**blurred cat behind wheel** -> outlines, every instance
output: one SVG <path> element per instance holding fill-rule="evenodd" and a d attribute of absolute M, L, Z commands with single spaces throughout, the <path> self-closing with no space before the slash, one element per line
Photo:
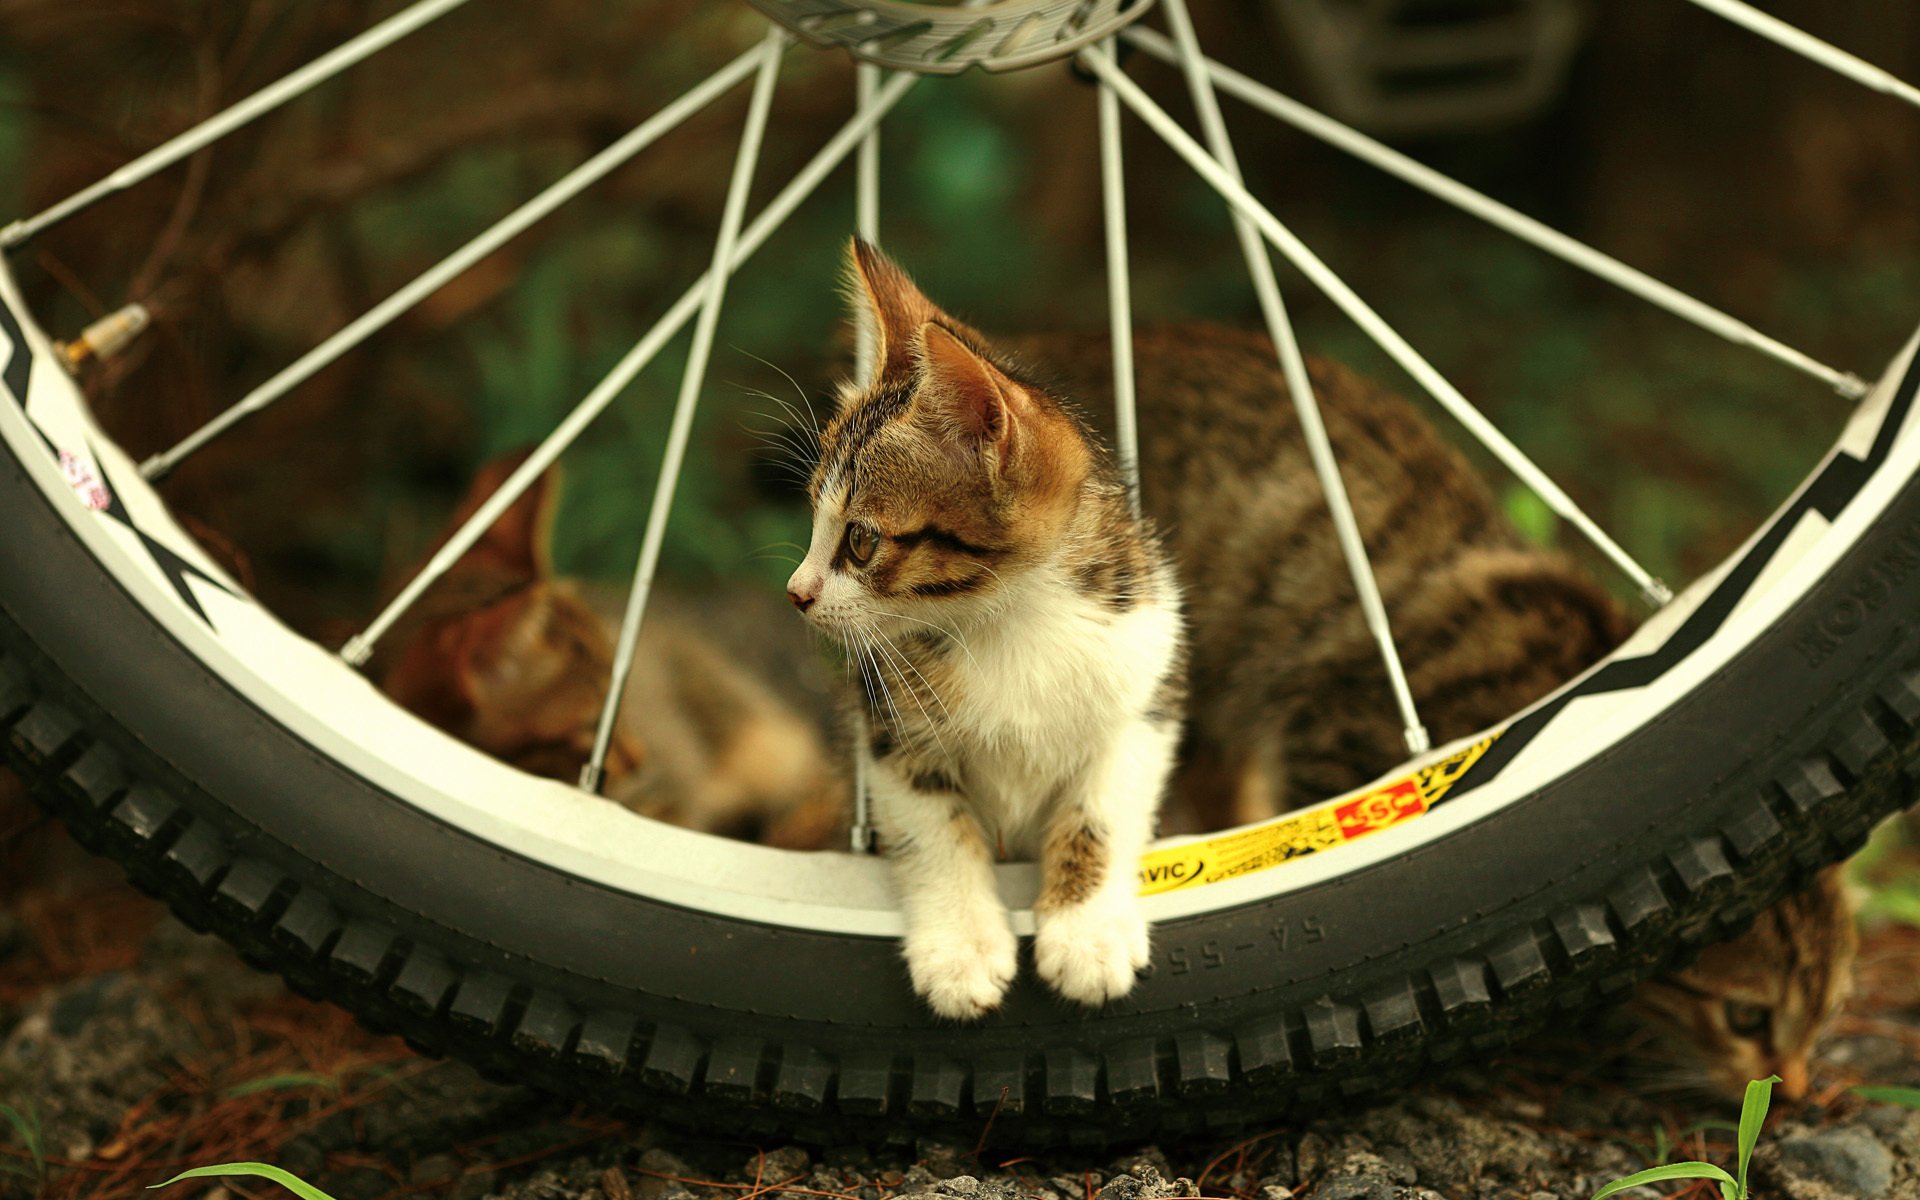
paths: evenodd
<path fill-rule="evenodd" d="M 572 782 L 589 756 L 610 672 L 622 598 L 554 575 L 548 542 L 558 496 L 557 474 L 544 474 L 422 598 L 385 640 L 369 670 L 379 685 L 403 707 L 475 747 L 529 773 Z M 822 727 L 724 645 L 727 639 L 786 627 L 773 600 L 773 620 L 753 618 L 754 597 L 724 595 L 699 598 L 657 596 L 646 615 L 606 766 L 606 796 L 642 815 L 699 830 L 797 850 L 833 845 L 845 821 L 847 787 L 828 750 Z M 442 536 L 442 543 L 526 457 L 516 452 L 483 466 Z M 794 653 L 790 687 L 804 688 L 805 643 Z"/>

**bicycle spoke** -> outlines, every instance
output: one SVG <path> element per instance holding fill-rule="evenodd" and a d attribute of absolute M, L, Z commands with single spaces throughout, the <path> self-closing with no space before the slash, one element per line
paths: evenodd
<path fill-rule="evenodd" d="M 1402 722 L 1404 740 L 1411 754 L 1419 754 L 1431 747 L 1427 731 L 1420 721 L 1369 558 L 1274 270 L 1268 249 L 1251 219 L 1235 210 L 1232 221 L 1272 340 L 1278 354 L 1310 457 L 1326 498 L 1334 527 L 1361 605 L 1364 620 L 1379 649 Z M 1178 46 L 1190 93 L 1213 156 L 1230 179 L 1239 184 L 1243 177 L 1184 0 L 1164 0 L 1163 7 Z"/>
<path fill-rule="evenodd" d="M 1119 101 L 1109 86 L 1098 87 L 1098 112 L 1114 396 L 1117 446 L 1134 516 L 1141 514 L 1141 499 L 1131 298 L 1126 226 L 1125 191 Z M 1113 42 L 1104 43 L 1111 53 Z"/>
<path fill-rule="evenodd" d="M 1887 71 L 1805 32 L 1793 25 L 1739 0 L 1690 0 L 1695 4 L 1869 88 L 1920 106 L 1920 89 Z"/>
<path fill-rule="evenodd" d="M 1836 369 L 1665 283 L 1445 175 L 1324 114 L 1211 59 L 1205 59 L 1206 71 L 1219 89 L 1317 139 L 1353 155 L 1450 204 L 1730 342 L 1760 351 L 1825 383 L 1843 396 L 1859 400 L 1871 386 L 1853 373 Z M 1121 35 L 1152 56 L 1177 66 L 1183 62 L 1177 46 L 1163 35 L 1135 25 Z"/>
<path fill-rule="evenodd" d="M 556 182 L 266 381 L 175 446 L 142 462 L 140 472 L 148 480 L 161 479 L 185 459 L 250 416 L 258 413 L 420 303 L 461 274 L 679 126 L 754 71 L 761 53 L 756 47 L 743 54 L 646 121 Z"/>
<path fill-rule="evenodd" d="M 1098 49 L 1087 48 L 1078 53 L 1099 76 L 1113 86 L 1127 106 L 1235 208 L 1253 220 L 1265 238 L 1277 248 L 1478 439 L 1561 517 L 1568 521 L 1634 581 L 1650 604 L 1664 605 L 1672 593 L 1628 555 L 1548 477 L 1336 274 L 1249 192 Z"/>
<path fill-rule="evenodd" d="M 90 186 L 29 218 L 15 221 L 0 230 L 0 248 L 16 246 L 46 228 L 112 194 L 140 182 L 232 132 L 461 5 L 468 0 L 421 0 L 326 54 L 185 131 Z"/>
<path fill-rule="evenodd" d="M 696 314 L 709 279 L 704 273 L 680 296 L 667 312 L 453 534 L 364 630 L 342 646 L 341 657 L 352 665 L 364 664 L 378 642 L 436 580 L 445 574 L 582 432 Z M 771 236 L 838 165 L 853 153 L 859 141 L 921 77 L 917 73 L 901 72 L 888 79 L 871 108 L 855 114 L 782 189 L 741 236 L 727 269 L 737 271 Z"/>
<path fill-rule="evenodd" d="M 747 199 L 760 154 L 787 34 L 777 26 L 769 30 L 759 53 L 759 66 L 728 189 L 702 299 L 617 643 L 608 688 L 590 758 L 580 775 L 580 787 L 597 792 L 637 645 L 638 630 L 649 598 L 690 435 L 731 273 L 730 268 L 745 216 Z"/>
<path fill-rule="evenodd" d="M 879 245 L 879 131 L 876 126 L 862 139 L 856 161 L 856 229 L 862 239 L 873 245 Z M 881 69 L 869 63 L 859 63 L 856 69 L 857 103 L 862 112 L 870 105 L 879 86 Z M 867 322 L 860 322 L 856 330 L 856 377 L 866 379 L 872 366 L 874 332 Z"/>
<path fill-rule="evenodd" d="M 879 245 L 879 129 L 876 125 L 861 141 L 856 162 L 856 228 L 861 238 L 873 245 Z M 849 849 L 857 855 L 871 852 L 873 845 L 870 794 L 868 790 L 870 747 L 864 717 L 857 719 L 853 749 L 854 771 L 853 815 L 849 830 Z M 856 326 L 856 377 L 866 380 L 873 369 L 875 329 L 865 321 Z M 857 104 L 862 113 L 872 106 L 880 84 L 881 68 L 864 62 L 856 66 Z"/>

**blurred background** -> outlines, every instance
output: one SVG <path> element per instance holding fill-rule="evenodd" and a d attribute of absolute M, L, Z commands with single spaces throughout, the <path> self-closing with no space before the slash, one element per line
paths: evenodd
<path fill-rule="evenodd" d="M 133 299 L 151 307 L 156 325 L 132 349 L 84 378 L 102 420 L 137 458 L 171 443 L 735 54 L 764 26 L 743 0 L 480 0 L 177 168 L 42 235 L 15 257 L 30 299 L 55 337 Z M 1363 81 L 1330 51 L 1342 20 L 1364 11 L 1389 33 L 1525 17 L 1541 6 L 1508 1 L 1198 0 L 1203 45 L 1251 75 L 1366 122 L 1403 149 L 1836 365 L 1875 377 L 1920 312 L 1920 121 L 1907 107 L 1854 86 L 1679 0 L 1557 6 L 1577 23 L 1530 61 L 1523 88 L 1496 62 Z M 741 87 L 348 357 L 186 463 L 163 487 L 175 506 L 241 549 L 263 599 L 301 629 L 337 637 L 366 617 L 384 581 L 432 540 L 478 463 L 545 433 L 705 267 L 746 98 Z M 1848 406 L 1815 382 L 1693 329 L 1226 99 L 1251 187 L 1656 573 L 1684 582 L 1735 546 L 1827 446 Z M 1093 90 L 1060 64 L 1014 75 L 925 80 L 885 125 L 883 240 L 940 300 L 990 330 L 1102 325 L 1105 306 Z M 0 213 L 36 211 L 400 7 L 366 0 L 5 0 L 0 3 Z M 668 549 L 667 580 L 779 582 L 787 570 L 770 544 L 804 539 L 793 490 L 753 434 L 797 385 L 816 397 L 845 360 L 836 287 L 840 248 L 852 225 L 851 168 L 844 168 L 752 262 L 731 289 Z M 1259 320 L 1222 204 L 1142 128 L 1129 123 L 1130 223 L 1138 319 Z M 563 570 L 613 579 L 630 571 L 680 370 L 676 343 L 569 452 L 557 552 Z M 842 55 L 799 48 L 787 57 L 754 210 L 850 113 L 853 73 Z M 1920 76 L 1920 9 L 1873 0 L 1773 0 L 1766 8 L 1908 77 Z M 1417 390 L 1297 276 L 1283 275 L 1308 347 Z M 1128 69 L 1183 120 L 1191 113 L 1174 72 L 1136 54 Z M 1552 518 L 1493 470 L 1525 528 L 1550 539 Z"/>

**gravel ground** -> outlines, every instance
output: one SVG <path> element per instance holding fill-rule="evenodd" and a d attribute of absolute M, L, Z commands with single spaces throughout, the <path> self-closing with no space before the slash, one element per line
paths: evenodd
<path fill-rule="evenodd" d="M 1583 1043 L 1529 1045 L 1495 1064 L 1434 1080 L 1381 1105 L 1271 1129 L 1242 1142 L 1139 1147 L 1122 1156 L 1040 1156 L 936 1143 L 801 1148 L 698 1138 L 566 1107 L 528 1090 L 489 1083 L 459 1064 L 423 1060 L 240 964 L 222 945 L 190 932 L 44 828 L 30 857 L 42 882 L 0 902 L 0 1099 L 37 1119 L 47 1168 L 39 1179 L 18 1134 L 0 1127 L 0 1197 L 126 1197 L 190 1165 L 237 1160 L 272 1161 L 346 1200 L 422 1195 L 468 1200 L 877 1200 L 919 1195 L 954 1200 L 1146 1200 L 1199 1196 L 1260 1200 L 1403 1200 L 1585 1197 L 1611 1179 L 1649 1165 L 1659 1139 L 1675 1145 L 1671 1157 L 1729 1161 L 1731 1135 L 1696 1123 L 1734 1115 L 1708 1104 L 1640 1095 Z M 1825 1046 L 1812 1103 L 1778 1114 L 1755 1160 L 1758 1193 L 1787 1200 L 1920 1197 L 1920 1112 L 1864 1103 L 1846 1089 L 1855 1083 L 1920 1084 L 1920 932 L 1896 927 L 1869 934 L 1857 1002 Z M 228 1181 L 221 1199 L 275 1194 L 268 1184 Z M 193 1182 L 173 1194 L 221 1193 L 221 1185 Z"/>

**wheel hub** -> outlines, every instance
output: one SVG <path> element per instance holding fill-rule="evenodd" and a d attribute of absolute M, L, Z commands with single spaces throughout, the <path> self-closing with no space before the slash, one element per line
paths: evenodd
<path fill-rule="evenodd" d="M 1150 9 L 1152 0 L 996 0 L 960 5 L 901 0 L 750 0 L 761 11 L 814 45 L 844 47 L 858 59 L 890 68 L 936 74 L 955 74 L 977 65 L 991 71 L 1015 70 L 1063 58 L 1085 45 L 1111 35 Z"/>

